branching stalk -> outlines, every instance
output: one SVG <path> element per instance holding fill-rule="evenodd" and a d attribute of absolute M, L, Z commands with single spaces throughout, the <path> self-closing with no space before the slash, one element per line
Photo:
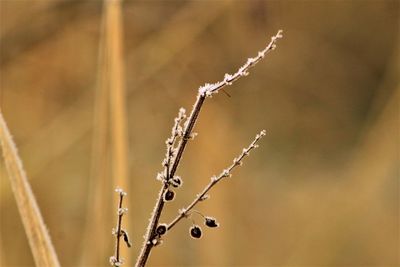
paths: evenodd
<path fill-rule="evenodd" d="M 241 165 L 244 158 L 249 155 L 250 151 L 258 147 L 257 143 L 266 133 L 264 129 L 257 135 L 253 141 L 247 148 L 243 149 L 242 153 L 238 157 L 234 159 L 232 164 L 227 169 L 223 170 L 219 176 L 215 176 L 211 177 L 211 180 L 200 193 L 196 195 L 196 197 L 187 207 L 180 210 L 179 214 L 172 222 L 167 225 L 167 231 L 174 227 L 180 220 L 188 216 L 190 211 L 201 201 L 202 201 L 207 193 L 219 182 L 225 178 L 231 176 L 231 173 L 234 168 Z"/>
<path fill-rule="evenodd" d="M 206 84 L 199 88 L 197 98 L 190 115 L 187 121 L 186 121 L 183 133 L 182 138 L 177 148 L 177 151 L 173 161 L 168 163 L 166 167 L 166 181 L 174 176 L 178 168 L 187 144 L 191 138 L 193 129 L 200 113 L 202 107 L 207 97 L 211 97 L 213 94 L 218 93 L 221 89 L 239 79 L 240 77 L 247 76 L 250 68 L 254 66 L 270 51 L 275 49 L 277 40 L 282 37 L 282 32 L 280 29 L 276 35 L 272 37 L 268 45 L 253 58 L 249 58 L 245 64 L 234 74 L 225 74 L 223 81 L 212 84 Z M 154 246 L 157 245 L 157 240 L 154 239 L 157 226 L 165 204 L 163 197 L 164 194 L 169 187 L 168 183 L 164 182 L 159 193 L 153 212 L 150 219 L 142 249 L 136 263 L 136 267 L 141 267 L 145 266 L 151 251 Z"/>

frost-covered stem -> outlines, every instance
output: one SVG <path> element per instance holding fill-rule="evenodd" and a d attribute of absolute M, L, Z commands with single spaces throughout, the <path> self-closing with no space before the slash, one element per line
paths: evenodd
<path fill-rule="evenodd" d="M 163 194 L 168 188 L 168 184 L 164 183 L 161 189 L 148 226 L 146 235 L 142 249 L 136 264 L 137 267 L 141 267 L 145 265 L 150 254 L 151 250 L 154 246 L 152 240 L 155 235 L 155 231 L 165 203 L 163 199 Z M 190 116 L 185 127 L 182 139 L 178 146 L 178 151 L 175 157 L 171 168 L 167 177 L 173 177 L 177 169 L 187 143 L 191 136 L 192 131 L 199 114 L 202 106 L 206 97 L 205 95 L 201 95 L 199 94 Z"/>
<path fill-rule="evenodd" d="M 210 97 L 224 87 L 230 85 L 241 77 L 248 75 L 248 70 L 256 64 L 270 51 L 275 49 L 277 40 L 282 37 L 282 30 L 279 30 L 276 35 L 272 37 L 268 45 L 253 58 L 249 58 L 245 64 L 239 68 L 239 69 L 234 75 L 225 74 L 224 80 L 213 84 L 206 84 L 199 88 L 197 98 L 190 115 L 185 125 L 184 133 L 178 147 L 172 166 L 165 166 L 169 169 L 166 170 L 167 174 L 166 178 L 174 177 L 185 149 L 188 141 L 191 137 L 192 131 L 196 122 L 202 107 L 206 98 Z M 168 183 L 164 182 L 162 186 L 150 219 L 141 252 L 137 260 L 136 265 L 138 267 L 145 266 L 147 260 L 154 245 L 152 241 L 155 236 L 155 232 L 165 203 L 163 199 L 163 195 L 168 188 Z"/>
<path fill-rule="evenodd" d="M 119 263 L 120 260 L 120 244 L 121 230 L 121 226 L 123 214 L 122 212 L 119 212 L 118 217 L 117 232 L 116 239 L 116 243 L 115 252 L 116 258 Z M 119 204 L 118 209 L 118 211 L 122 209 L 123 195 L 124 194 L 120 194 Z"/>
<path fill-rule="evenodd" d="M 185 117 L 186 117 L 185 113 L 185 109 L 181 108 L 179 111 L 178 117 L 176 119 L 175 117 L 175 122 L 173 127 L 171 136 L 167 141 L 167 150 L 166 157 L 164 161 L 165 167 L 165 176 L 164 181 L 168 181 L 172 176 L 170 175 L 170 171 L 171 161 L 174 155 L 174 146 L 178 136 L 181 134 L 182 130 L 180 124 Z"/>
<path fill-rule="evenodd" d="M 116 237 L 115 246 L 115 255 L 110 258 L 110 262 L 112 266 L 121 266 L 123 262 L 120 258 L 120 242 L 121 236 L 125 234 L 126 236 L 126 232 L 122 229 L 122 218 L 127 209 L 123 208 L 122 207 L 123 197 L 127 194 L 121 189 L 117 188 L 116 191 L 119 195 L 119 201 L 117 213 L 118 215 L 117 225 L 116 229 L 113 229 L 113 233 Z M 128 239 L 126 242 L 127 242 L 128 246 L 130 246 Z"/>
<path fill-rule="evenodd" d="M 238 157 L 233 160 L 233 162 L 227 169 L 223 170 L 219 176 L 213 176 L 210 181 L 201 192 L 202 193 L 197 194 L 195 199 L 185 208 L 180 210 L 179 214 L 172 222 L 168 224 L 167 229 L 168 231 L 177 224 L 183 218 L 188 216 L 189 212 L 201 201 L 210 190 L 212 188 L 219 182 L 223 179 L 231 176 L 231 173 L 234 168 L 241 165 L 244 157 L 248 156 L 251 150 L 258 147 L 257 143 L 266 133 L 264 129 L 257 135 L 253 141 L 247 148 L 243 149 L 242 153 Z"/>
<path fill-rule="evenodd" d="M 199 88 L 199 93 L 203 95 L 210 96 L 215 93 L 216 93 L 221 89 L 227 85 L 231 85 L 235 81 L 241 77 L 249 75 L 249 69 L 254 66 L 265 57 L 265 55 L 276 48 L 276 43 L 278 39 L 282 38 L 282 30 L 279 30 L 276 35 L 274 35 L 268 45 L 261 51 L 259 51 L 257 56 L 252 58 L 248 58 L 247 62 L 242 66 L 239 69 L 236 73 L 232 74 L 225 74 L 224 80 L 217 82 L 213 84 L 206 84 Z"/>
<path fill-rule="evenodd" d="M 187 143 L 188 141 L 191 137 L 192 131 L 196 122 L 201 109 L 206 97 L 205 95 L 198 94 L 196 102 L 195 105 L 194 105 L 183 134 L 183 135 L 182 139 L 178 146 L 178 151 L 170 171 L 170 177 L 173 177 L 178 167 L 184 151 Z"/>

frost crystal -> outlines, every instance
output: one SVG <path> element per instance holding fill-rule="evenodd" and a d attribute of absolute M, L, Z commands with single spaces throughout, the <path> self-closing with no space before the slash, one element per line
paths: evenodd
<path fill-rule="evenodd" d="M 266 130 L 262 130 L 260 134 L 261 136 L 265 136 L 266 134 Z"/>
<path fill-rule="evenodd" d="M 181 107 L 179 110 L 179 115 L 177 115 L 181 118 L 185 117 L 186 110 L 184 109 L 186 108 Z"/>
<path fill-rule="evenodd" d="M 119 262 L 115 256 L 111 256 L 109 260 L 111 265 L 114 266 L 120 266 L 124 263 L 123 262 L 121 259 Z"/>
<path fill-rule="evenodd" d="M 199 90 L 199 94 L 202 95 L 207 96 L 207 91 L 208 93 L 211 87 L 212 86 L 208 83 L 206 83 L 206 84 L 200 87 Z"/>
<path fill-rule="evenodd" d="M 128 208 L 119 208 L 118 211 L 117 215 L 118 213 L 118 215 L 122 215 L 128 211 Z"/>
<path fill-rule="evenodd" d="M 226 170 L 223 170 L 222 176 L 225 177 L 231 176 L 230 175 L 230 171 L 228 169 L 224 169 Z"/>
<path fill-rule="evenodd" d="M 186 214 L 187 210 L 184 208 L 182 208 L 178 210 L 178 213 L 182 215 L 186 216 Z"/>
<path fill-rule="evenodd" d="M 164 181 L 165 177 L 164 173 L 160 172 L 159 174 L 158 172 L 156 179 L 160 181 Z"/>
<path fill-rule="evenodd" d="M 121 195 L 124 196 L 128 194 L 122 190 L 124 189 L 122 189 L 118 187 L 118 188 L 115 189 L 115 193 L 116 192 Z"/>
<path fill-rule="evenodd" d="M 248 58 L 247 63 L 245 64 L 250 65 L 251 65 L 255 63 L 256 61 L 256 59 L 254 58 Z"/>
<path fill-rule="evenodd" d="M 204 201 L 210 198 L 210 195 L 206 194 L 202 196 L 201 197 L 199 193 L 197 196 L 198 197 L 200 201 Z"/>
<path fill-rule="evenodd" d="M 192 134 L 191 132 L 190 139 L 194 139 L 198 134 L 197 132 L 193 132 Z"/>

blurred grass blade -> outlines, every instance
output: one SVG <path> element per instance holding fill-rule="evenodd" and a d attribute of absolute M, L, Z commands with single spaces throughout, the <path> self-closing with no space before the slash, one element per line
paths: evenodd
<path fill-rule="evenodd" d="M 97 81 L 95 103 L 91 173 L 89 185 L 88 202 L 84 247 L 81 262 L 83 266 L 100 264 L 104 262 L 104 255 L 109 255 L 110 240 L 107 234 L 110 230 L 111 220 L 111 199 L 108 195 L 118 186 L 126 188 L 127 170 L 127 150 L 124 79 L 123 73 L 121 21 L 121 1 L 105 0 L 100 31 L 98 76 Z M 109 169 L 110 151 L 111 149 L 113 178 L 110 179 Z M 93 246 L 93 236 L 96 236 L 96 246 Z M 111 136 L 112 148 L 109 141 Z M 112 127 L 110 132 L 110 122 Z"/>
<path fill-rule="evenodd" d="M 5 163 L 12 188 L 22 220 L 36 266 L 56 267 L 60 266 L 53 246 L 38 206 L 30 186 L 21 161 L 18 155 L 16 146 L 13 141 L 1 112 L 0 113 L 0 141 L 2 149 Z"/>
<path fill-rule="evenodd" d="M 113 188 L 120 187 L 126 190 L 128 189 L 127 182 L 128 173 L 127 160 L 128 146 L 126 120 L 126 105 L 124 68 L 123 49 L 122 15 L 121 10 L 121 0 L 106 0 L 106 43 L 109 68 L 109 84 L 111 116 L 112 165 L 113 175 Z"/>

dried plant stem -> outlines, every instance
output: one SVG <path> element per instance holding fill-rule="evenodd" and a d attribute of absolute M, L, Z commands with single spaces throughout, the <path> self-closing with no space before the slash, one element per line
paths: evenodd
<path fill-rule="evenodd" d="M 251 150 L 258 147 L 257 143 L 265 134 L 265 129 L 257 135 L 253 141 L 247 148 L 243 149 L 242 153 L 238 157 L 234 159 L 233 164 L 228 167 L 227 169 L 223 170 L 219 176 L 213 176 L 210 181 L 201 192 L 202 193 L 197 194 L 195 199 L 185 208 L 180 210 L 179 214 L 172 222 L 168 224 L 167 229 L 168 231 L 172 228 L 182 219 L 188 216 L 190 211 L 201 201 L 202 201 L 208 192 L 218 183 L 226 177 L 230 177 L 232 170 L 236 167 L 241 165 L 244 157 L 248 156 Z"/>
<path fill-rule="evenodd" d="M 192 109 L 190 116 L 185 124 L 185 126 L 182 138 L 178 146 L 176 155 L 171 166 L 167 166 L 170 170 L 166 178 L 167 180 L 175 175 L 188 141 L 191 138 L 193 129 L 206 98 L 210 97 L 224 87 L 231 84 L 241 77 L 248 75 L 248 70 L 260 61 L 271 50 L 275 49 L 277 40 L 282 37 L 282 32 L 280 29 L 276 35 L 272 37 L 268 45 L 253 58 L 249 58 L 245 64 L 233 75 L 227 74 L 225 75 L 224 80 L 213 84 L 206 84 L 198 89 L 199 90 L 196 101 Z M 151 251 L 155 244 L 152 242 L 155 235 L 156 228 L 158 224 L 165 203 L 163 199 L 163 195 L 169 187 L 168 183 L 163 183 L 162 187 L 160 191 L 153 211 L 149 223 L 142 248 L 136 263 L 137 267 L 145 266 Z"/>
<path fill-rule="evenodd" d="M 3 152 L 5 163 L 12 188 L 17 204 L 18 208 L 27 236 L 34 259 L 36 265 L 46 267 L 56 267 L 60 266 L 57 256 L 36 201 L 30 186 L 21 161 L 18 155 L 17 150 L 2 114 L 0 110 L 0 141 Z"/>
<path fill-rule="evenodd" d="M 120 257 L 120 240 L 122 236 L 123 236 L 128 247 L 132 246 L 131 245 L 129 241 L 127 232 L 126 231 L 122 229 L 122 219 L 123 215 L 127 212 L 127 208 L 122 208 L 123 198 L 126 194 L 122 189 L 118 188 L 117 187 L 116 191 L 119 195 L 119 199 L 117 212 L 118 216 L 117 225 L 116 229 L 113 229 L 113 234 L 114 234 L 116 238 L 115 249 L 115 254 L 110 258 L 110 262 L 112 266 L 120 266 L 123 264 L 123 260 Z"/>
<path fill-rule="evenodd" d="M 118 216 L 117 231 L 116 238 L 115 255 L 118 262 L 120 261 L 120 246 L 121 230 L 122 218 L 123 214 L 121 213 L 120 212 Z M 118 210 L 121 210 L 122 208 L 123 194 L 120 194 L 120 198 L 119 203 Z"/>
<path fill-rule="evenodd" d="M 161 189 L 148 226 L 147 231 L 142 249 L 136 264 L 137 267 L 145 265 L 150 254 L 151 250 L 154 246 L 152 242 L 152 238 L 155 234 L 155 231 L 165 203 L 163 199 L 163 195 L 168 188 L 168 184 L 164 183 Z M 201 95 L 199 94 L 190 116 L 187 124 L 184 131 L 183 137 L 181 141 L 178 146 L 178 151 L 174 160 L 168 177 L 173 177 L 177 169 L 187 143 L 190 138 L 193 128 L 200 112 L 202 106 L 206 97 L 205 95 Z"/>

